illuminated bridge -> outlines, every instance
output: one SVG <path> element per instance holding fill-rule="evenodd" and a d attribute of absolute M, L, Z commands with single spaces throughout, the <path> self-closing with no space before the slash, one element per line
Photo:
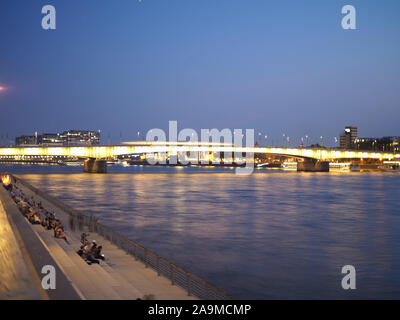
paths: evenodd
<path fill-rule="evenodd" d="M 114 159 L 125 155 L 136 154 L 149 156 L 150 154 L 157 155 L 163 154 L 168 156 L 181 154 L 196 153 L 204 155 L 223 154 L 227 154 L 232 153 L 234 157 L 239 154 L 261 154 L 290 157 L 300 159 L 300 162 L 308 161 L 319 162 L 336 162 L 352 160 L 358 160 L 391 161 L 400 158 L 400 154 L 379 152 L 327 149 L 294 148 L 288 147 L 236 147 L 231 144 L 217 143 L 191 142 L 153 142 L 140 141 L 116 145 L 78 146 L 42 146 L 20 147 L 4 147 L 0 148 L 0 160 L 22 160 L 26 159 L 33 160 L 53 160 L 69 158 L 92 159 Z"/>

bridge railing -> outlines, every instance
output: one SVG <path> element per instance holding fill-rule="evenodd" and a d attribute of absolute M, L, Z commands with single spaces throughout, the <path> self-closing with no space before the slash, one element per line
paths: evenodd
<path fill-rule="evenodd" d="M 146 268 L 151 268 L 157 272 L 158 276 L 163 276 L 170 280 L 172 285 L 176 285 L 182 288 L 187 292 L 188 296 L 194 296 L 201 299 L 214 300 L 233 300 L 236 298 L 223 290 L 215 286 L 195 275 L 185 270 L 174 264 L 150 250 L 138 244 L 110 228 L 98 222 L 96 217 L 88 216 L 58 200 L 50 196 L 46 193 L 36 188 L 23 179 L 16 177 L 17 181 L 19 182 L 39 196 L 61 209 L 69 215 L 70 219 L 70 226 L 73 230 L 76 228 L 82 231 L 86 226 L 90 232 L 95 232 L 102 236 L 133 257 L 137 260 L 143 262 Z"/>

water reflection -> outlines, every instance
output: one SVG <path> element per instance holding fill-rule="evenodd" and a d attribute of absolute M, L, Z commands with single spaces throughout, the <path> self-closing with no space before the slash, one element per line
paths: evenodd
<path fill-rule="evenodd" d="M 400 298 L 400 255 L 398 250 L 400 242 L 399 224 L 400 174 L 354 174 L 258 173 L 247 177 L 237 176 L 230 173 L 188 173 L 183 170 L 176 174 L 150 173 L 93 175 L 89 174 L 32 174 L 24 175 L 31 183 L 86 213 L 98 216 L 101 222 L 118 230 L 133 240 L 241 298 Z M 357 290 L 350 292 L 341 289 L 341 267 L 347 264 L 353 264 L 357 270 Z"/>

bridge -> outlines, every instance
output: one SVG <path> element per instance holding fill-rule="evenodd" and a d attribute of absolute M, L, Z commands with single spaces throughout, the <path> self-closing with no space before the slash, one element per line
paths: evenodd
<path fill-rule="evenodd" d="M 192 142 L 172 142 L 150 141 L 138 141 L 115 145 L 77 146 L 37 146 L 15 147 L 0 147 L 0 161 L 9 160 L 22 160 L 26 159 L 35 160 L 54 160 L 66 158 L 95 159 L 99 160 L 114 159 L 121 156 L 134 154 L 147 155 L 163 155 L 168 156 L 185 154 L 190 153 L 199 155 L 197 159 L 203 163 L 205 161 L 214 159 L 208 155 L 221 154 L 232 154 L 233 156 L 245 154 L 263 154 L 296 158 L 301 163 L 315 164 L 325 162 L 339 162 L 345 160 L 356 160 L 391 161 L 400 158 L 400 154 L 393 153 L 347 150 L 282 147 L 266 147 L 260 146 L 248 147 L 244 146 L 240 147 L 229 144 L 222 143 Z M 200 160 L 200 155 L 204 157 Z"/>

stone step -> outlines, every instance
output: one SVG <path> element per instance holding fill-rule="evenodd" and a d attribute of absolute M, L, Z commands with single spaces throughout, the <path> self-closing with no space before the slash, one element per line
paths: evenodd
<path fill-rule="evenodd" d="M 122 299 L 110 286 L 109 279 L 105 277 L 103 272 L 88 265 L 79 255 L 75 253 L 73 249 L 65 251 L 66 246 L 70 246 L 63 240 L 54 238 L 51 230 L 44 230 L 42 226 L 37 225 L 32 226 L 43 241 L 47 247 L 53 258 L 78 290 L 81 292 L 86 299 Z"/>

